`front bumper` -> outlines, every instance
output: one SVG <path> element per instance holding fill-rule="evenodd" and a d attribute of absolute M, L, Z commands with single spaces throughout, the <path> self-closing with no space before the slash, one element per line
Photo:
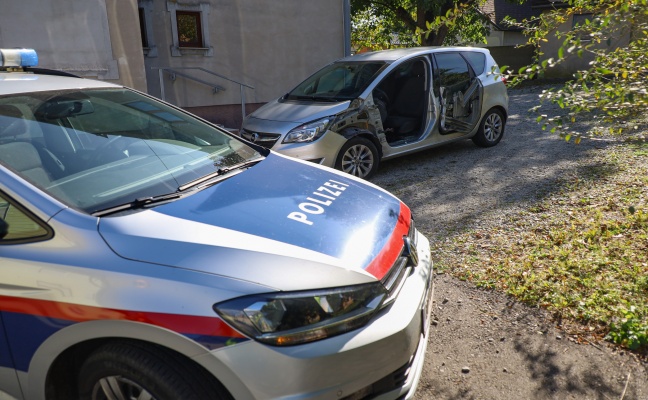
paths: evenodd
<path fill-rule="evenodd" d="M 345 144 L 347 139 L 338 133 L 330 130 L 326 132 L 319 138 L 313 142 L 297 143 L 282 143 L 283 137 L 292 129 L 299 125 L 293 122 L 288 122 L 261 120 L 254 118 L 249 118 L 244 121 L 243 127 L 240 132 L 240 136 L 245 139 L 266 147 L 285 155 L 303 160 L 315 162 L 322 165 L 330 167 L 334 167 L 339 150 Z"/>
<path fill-rule="evenodd" d="M 338 154 L 342 146 L 346 143 L 346 139 L 341 135 L 332 131 L 328 131 L 321 137 L 314 142 L 302 143 L 276 143 L 272 148 L 272 150 L 291 157 L 313 162 L 333 168 L 335 164 Z"/>
<path fill-rule="evenodd" d="M 411 271 L 394 303 L 384 309 L 365 327 L 339 336 L 303 345 L 288 347 L 271 347 L 251 340 L 243 343 L 215 350 L 205 356 L 217 358 L 219 365 L 227 365 L 228 371 L 237 378 L 238 384 L 229 384 L 227 379 L 220 379 L 235 398 L 274 399 L 356 399 L 369 398 L 388 399 L 411 398 L 417 386 L 427 345 L 429 329 L 428 320 L 433 293 L 432 270 L 428 240 L 418 232 L 419 265 Z M 202 360 L 202 365 L 209 364 L 206 360 Z M 217 377 L 218 371 L 212 371 Z"/>

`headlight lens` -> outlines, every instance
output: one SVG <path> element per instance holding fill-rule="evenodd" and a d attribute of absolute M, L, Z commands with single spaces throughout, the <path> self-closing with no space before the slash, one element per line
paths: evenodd
<path fill-rule="evenodd" d="M 244 334 L 264 343 L 280 346 L 293 345 L 315 341 L 350 331 L 365 325 L 379 308 L 386 297 L 386 291 L 381 283 L 377 283 L 305 292 L 285 292 L 247 296 L 215 304 L 213 308 L 222 318 Z"/>
<path fill-rule="evenodd" d="M 291 130 L 286 136 L 283 141 L 283 143 L 292 143 L 311 142 L 322 136 L 326 131 L 332 117 L 327 117 L 322 119 L 299 126 Z"/>

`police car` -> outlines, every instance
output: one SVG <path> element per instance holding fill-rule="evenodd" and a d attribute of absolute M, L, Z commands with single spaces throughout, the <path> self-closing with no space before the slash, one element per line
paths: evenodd
<path fill-rule="evenodd" d="M 128 88 L 37 68 L 37 54 L 32 50 L 1 50 L 0 101 L 0 398 L 39 399 L 393 399 L 412 398 L 421 372 L 429 331 L 427 322 L 433 289 L 428 240 L 415 229 L 409 208 L 390 193 L 356 177 L 256 147 L 180 109 Z"/>

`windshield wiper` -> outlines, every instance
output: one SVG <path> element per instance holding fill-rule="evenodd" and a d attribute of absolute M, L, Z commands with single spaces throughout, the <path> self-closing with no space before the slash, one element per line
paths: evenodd
<path fill-rule="evenodd" d="M 176 192 L 156 196 L 140 197 L 130 202 L 111 207 L 93 212 L 92 216 L 100 217 L 126 210 L 138 209 L 169 202 L 176 200 L 180 198 L 197 192 L 198 190 L 186 192 L 187 189 L 198 186 L 205 183 L 205 187 L 212 185 L 243 171 L 261 161 L 264 158 L 259 158 L 226 167 L 223 167 L 212 173 L 181 186 L 180 186 Z"/>
<path fill-rule="evenodd" d="M 184 193 L 177 192 L 156 196 L 143 197 L 135 199 L 131 202 L 111 207 L 101 210 L 93 212 L 92 215 L 99 217 L 125 210 L 129 210 L 143 208 L 153 205 L 173 201 L 178 199 L 187 194 Z"/>
<path fill-rule="evenodd" d="M 216 171 L 195 180 L 189 182 L 179 187 L 178 191 L 183 191 L 190 188 L 198 186 L 206 182 L 211 185 L 227 178 L 231 177 L 233 172 L 239 173 L 263 160 L 263 158 L 256 158 L 252 160 L 226 167 L 219 167 Z"/>

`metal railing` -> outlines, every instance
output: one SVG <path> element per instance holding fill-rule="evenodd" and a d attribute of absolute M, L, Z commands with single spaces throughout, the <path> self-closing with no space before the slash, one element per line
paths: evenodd
<path fill-rule="evenodd" d="M 181 70 L 198 70 L 239 85 L 241 100 L 242 119 L 245 119 L 245 104 L 246 104 L 244 88 L 248 88 L 254 90 L 254 87 L 232 79 L 201 67 L 176 67 L 172 68 L 168 67 L 151 67 L 154 69 L 158 69 L 159 79 L 161 91 L 161 99 L 166 101 L 165 97 L 164 76 L 164 71 L 171 75 L 170 76 L 172 81 L 176 81 L 176 75 L 205 85 L 211 87 L 214 94 L 226 90 L 223 86 L 204 80 L 183 72 L 178 71 Z"/>

